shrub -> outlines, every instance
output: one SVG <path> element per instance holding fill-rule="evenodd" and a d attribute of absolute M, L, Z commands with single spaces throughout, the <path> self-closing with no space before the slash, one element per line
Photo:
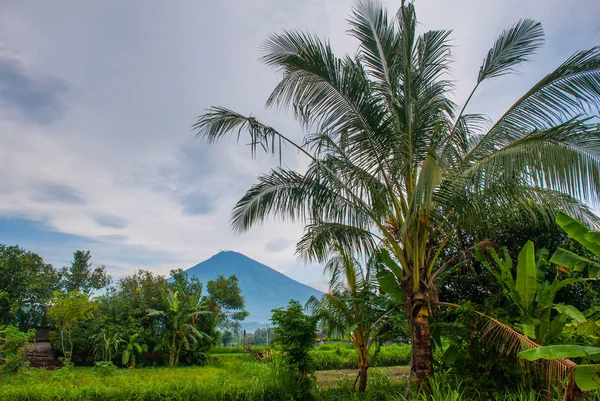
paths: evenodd
<path fill-rule="evenodd" d="M 25 355 L 25 347 L 35 337 L 35 333 L 32 329 L 26 332 L 21 332 L 17 327 L 10 325 L 0 327 L 0 373 L 11 373 L 15 372 L 22 367 L 26 367 L 27 363 Z"/>

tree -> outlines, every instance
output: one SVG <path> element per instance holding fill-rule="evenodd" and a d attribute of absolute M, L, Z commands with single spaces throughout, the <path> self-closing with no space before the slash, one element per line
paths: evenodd
<path fill-rule="evenodd" d="M 65 295 L 59 292 L 55 292 L 55 296 L 48 310 L 48 314 L 53 323 L 58 330 L 60 350 L 63 352 L 64 361 L 65 365 L 71 362 L 74 347 L 73 334 L 79 324 L 91 317 L 94 310 L 97 306 L 97 303 L 90 301 L 87 295 L 74 291 Z"/>
<path fill-rule="evenodd" d="M 317 318 L 313 316 L 308 316 L 303 313 L 302 307 L 297 301 L 291 300 L 286 308 L 273 309 L 271 320 L 275 326 L 273 330 L 275 335 L 275 342 L 281 346 L 285 359 L 291 368 L 298 372 L 300 381 L 302 382 L 300 398 L 307 395 L 307 388 L 309 376 L 313 371 L 312 363 L 309 351 L 315 346 Z"/>
<path fill-rule="evenodd" d="M 381 308 L 376 292 L 378 288 L 377 281 L 368 263 L 366 271 L 360 267 L 360 262 L 342 252 L 328 262 L 325 268 L 331 275 L 330 292 L 323 295 L 321 301 L 314 296 L 309 299 L 307 305 L 322 322 L 329 335 L 348 338 L 358 353 L 359 376 L 360 377 L 358 392 L 365 392 L 367 384 L 367 374 L 370 363 L 369 352 L 378 339 L 378 336 L 385 327 L 385 311 Z"/>
<path fill-rule="evenodd" d="M 281 167 L 259 177 L 258 182 L 239 200 L 232 213 L 232 227 L 243 232 L 271 216 L 306 223 L 305 230 L 296 251 L 307 260 L 326 261 L 340 242 L 348 254 L 371 254 L 374 248 L 384 248 L 395 263 L 386 279 L 403 291 L 412 330 L 414 354 L 412 369 L 419 383 L 426 385 L 433 366 L 429 320 L 437 301 L 436 279 L 449 265 L 438 258 L 446 245 L 460 229 L 468 233 L 502 220 L 537 219 L 541 223 L 550 222 L 559 208 L 591 224 L 598 222 L 584 202 L 598 205 L 600 189 L 600 138 L 598 128 L 586 114 L 600 104 L 600 47 L 577 52 L 533 86 L 494 122 L 484 115 L 466 112 L 477 89 L 488 81 L 512 73 L 543 45 L 544 35 L 541 23 L 525 18 L 501 33 L 484 59 L 473 89 L 461 108 L 449 98 L 454 85 L 448 78 L 451 56 L 450 31 L 438 30 L 418 34 L 414 4 L 403 3 L 395 18 L 390 18 L 378 2 L 365 0 L 356 3 L 350 19 L 351 33 L 360 42 L 357 56 L 336 57 L 329 43 L 307 33 L 293 31 L 270 36 L 264 45 L 263 61 L 283 75 L 267 102 L 267 106 L 290 107 L 308 133 L 301 145 L 285 134 L 251 116 L 245 116 L 223 107 L 212 107 L 193 124 L 198 136 L 212 143 L 231 133 L 241 138 L 243 132 L 249 133 L 252 155 L 260 148 L 281 154 L 283 144 L 293 146 L 310 161 L 303 173 Z"/>
<path fill-rule="evenodd" d="M 39 255 L 16 246 L 0 245 L 0 325 L 15 324 L 22 330 L 47 325 L 46 307 L 53 295 L 54 291 L 58 289 L 58 274 L 51 264 L 46 264 Z"/>
<path fill-rule="evenodd" d="M 61 271 L 63 288 L 67 292 L 77 291 L 89 295 L 95 290 L 99 290 L 107 287 L 111 282 L 111 277 L 107 275 L 105 266 L 99 266 L 93 269 L 92 268 L 90 251 L 81 251 L 79 250 L 74 253 L 74 257 L 70 267 L 64 267 Z"/>
<path fill-rule="evenodd" d="M 242 322 L 250 313 L 244 309 L 245 302 L 238 284 L 238 280 L 235 274 L 226 279 L 222 274 L 217 279 L 208 281 L 207 286 L 208 295 L 207 300 L 209 309 L 216 313 L 218 317 L 218 324 L 223 327 L 229 327 L 236 322 Z"/>
<path fill-rule="evenodd" d="M 221 333 L 221 341 L 224 346 L 226 346 L 230 345 L 233 339 L 233 335 L 232 331 L 228 330 L 225 331 Z"/>
<path fill-rule="evenodd" d="M 163 343 L 169 350 L 169 366 L 174 366 L 178 364 L 180 355 L 183 347 L 188 351 L 190 348 L 190 342 L 197 342 L 198 339 L 208 335 L 200 331 L 195 326 L 195 320 L 198 316 L 212 313 L 206 309 L 206 305 L 201 300 L 200 293 L 190 294 L 180 293 L 176 291 L 169 290 L 167 294 L 163 299 L 163 310 L 148 309 L 148 316 L 157 316 L 162 318 L 165 329 L 163 339 Z"/>

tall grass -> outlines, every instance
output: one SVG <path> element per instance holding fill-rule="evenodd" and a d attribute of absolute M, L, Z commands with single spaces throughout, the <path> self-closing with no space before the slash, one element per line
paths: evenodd
<path fill-rule="evenodd" d="M 177 401 L 190 400 L 207 401 L 242 400 L 246 401 L 263 400 L 286 400 L 293 396 L 296 384 L 282 366 L 276 363 L 262 364 L 251 362 L 238 362 L 234 363 L 224 363 L 219 366 L 125 370 L 125 369 L 101 373 L 93 368 L 80 368 L 62 369 L 55 371 L 32 370 L 19 375 L 2 379 L 0 386 L 0 400 L 29 401 L 84 401 L 88 400 L 101 401 L 116 401 L 127 400 L 146 401 L 164 400 Z"/>

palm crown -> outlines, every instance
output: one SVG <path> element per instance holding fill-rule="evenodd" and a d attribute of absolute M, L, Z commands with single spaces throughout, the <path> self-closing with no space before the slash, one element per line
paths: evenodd
<path fill-rule="evenodd" d="M 413 337 L 415 348 L 424 348 L 423 365 L 415 367 L 419 380 L 432 370 L 427 316 L 436 294 L 433 280 L 439 272 L 438 256 L 457 229 L 473 230 L 496 218 L 541 218 L 550 221 L 559 208 L 592 225 L 598 221 L 585 204 L 598 204 L 600 192 L 600 136 L 591 116 L 600 107 L 600 47 L 578 52 L 535 85 L 493 123 L 485 115 L 465 113 L 474 91 L 488 80 L 512 73 L 519 64 L 528 60 L 543 43 L 543 30 L 540 23 L 525 18 L 500 34 L 483 61 L 472 94 L 461 108 L 450 99 L 453 83 L 447 78 L 451 60 L 450 31 L 440 30 L 418 33 L 414 5 L 404 4 L 392 19 L 375 1 L 359 1 L 352 10 L 350 34 L 360 41 L 356 56 L 335 57 L 329 43 L 307 33 L 291 32 L 270 36 L 263 46 L 265 64 L 275 67 L 283 76 L 266 103 L 269 107 L 290 107 L 307 132 L 302 145 L 253 117 L 244 116 L 222 107 L 212 107 L 194 124 L 199 136 L 212 142 L 231 132 L 249 132 L 253 153 L 259 148 L 274 152 L 280 151 L 283 142 L 294 146 L 311 159 L 304 174 L 279 167 L 258 178 L 258 182 L 242 198 L 233 209 L 232 226 L 242 232 L 272 215 L 306 223 L 305 233 L 297 245 L 297 254 L 310 260 L 324 261 L 340 246 L 347 254 L 370 255 L 377 249 L 387 250 L 396 266 L 389 266 L 396 284 L 404 291 L 417 337 L 428 338 L 421 344 Z"/>

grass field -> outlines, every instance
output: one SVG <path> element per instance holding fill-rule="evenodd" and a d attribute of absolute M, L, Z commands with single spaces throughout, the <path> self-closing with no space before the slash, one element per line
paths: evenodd
<path fill-rule="evenodd" d="M 40 370 L 30 370 L 17 375 L 0 378 L 0 401 L 16 401 L 122 401 L 126 400 L 145 401 L 165 400 L 174 401 L 192 400 L 219 401 L 291 400 L 297 383 L 293 382 L 277 362 L 266 363 L 239 361 L 220 362 L 217 366 L 170 368 L 110 369 L 88 368 L 61 369 L 52 371 Z M 355 399 L 352 384 L 356 371 L 341 371 L 337 373 L 331 371 L 317 374 L 317 399 L 329 400 Z M 392 395 L 400 392 L 401 382 L 392 383 L 388 372 L 379 373 L 374 368 L 371 381 L 377 384 L 381 397 L 368 399 L 386 399 L 384 394 Z"/>
<path fill-rule="evenodd" d="M 328 370 L 351 369 L 357 368 L 358 359 L 357 354 L 353 347 L 347 343 L 331 343 L 318 346 L 311 352 L 315 370 Z M 389 346 L 382 346 L 378 353 L 373 350 L 374 359 L 372 359 L 371 366 L 376 367 L 399 366 L 408 365 L 410 361 L 410 345 L 402 344 L 398 345 L 394 344 Z M 210 356 L 213 361 L 223 361 L 238 360 L 251 361 L 255 358 L 249 353 L 243 354 L 243 347 L 215 347 L 211 352 Z M 262 346 L 253 346 L 252 349 L 257 352 L 264 351 L 268 347 Z"/>

